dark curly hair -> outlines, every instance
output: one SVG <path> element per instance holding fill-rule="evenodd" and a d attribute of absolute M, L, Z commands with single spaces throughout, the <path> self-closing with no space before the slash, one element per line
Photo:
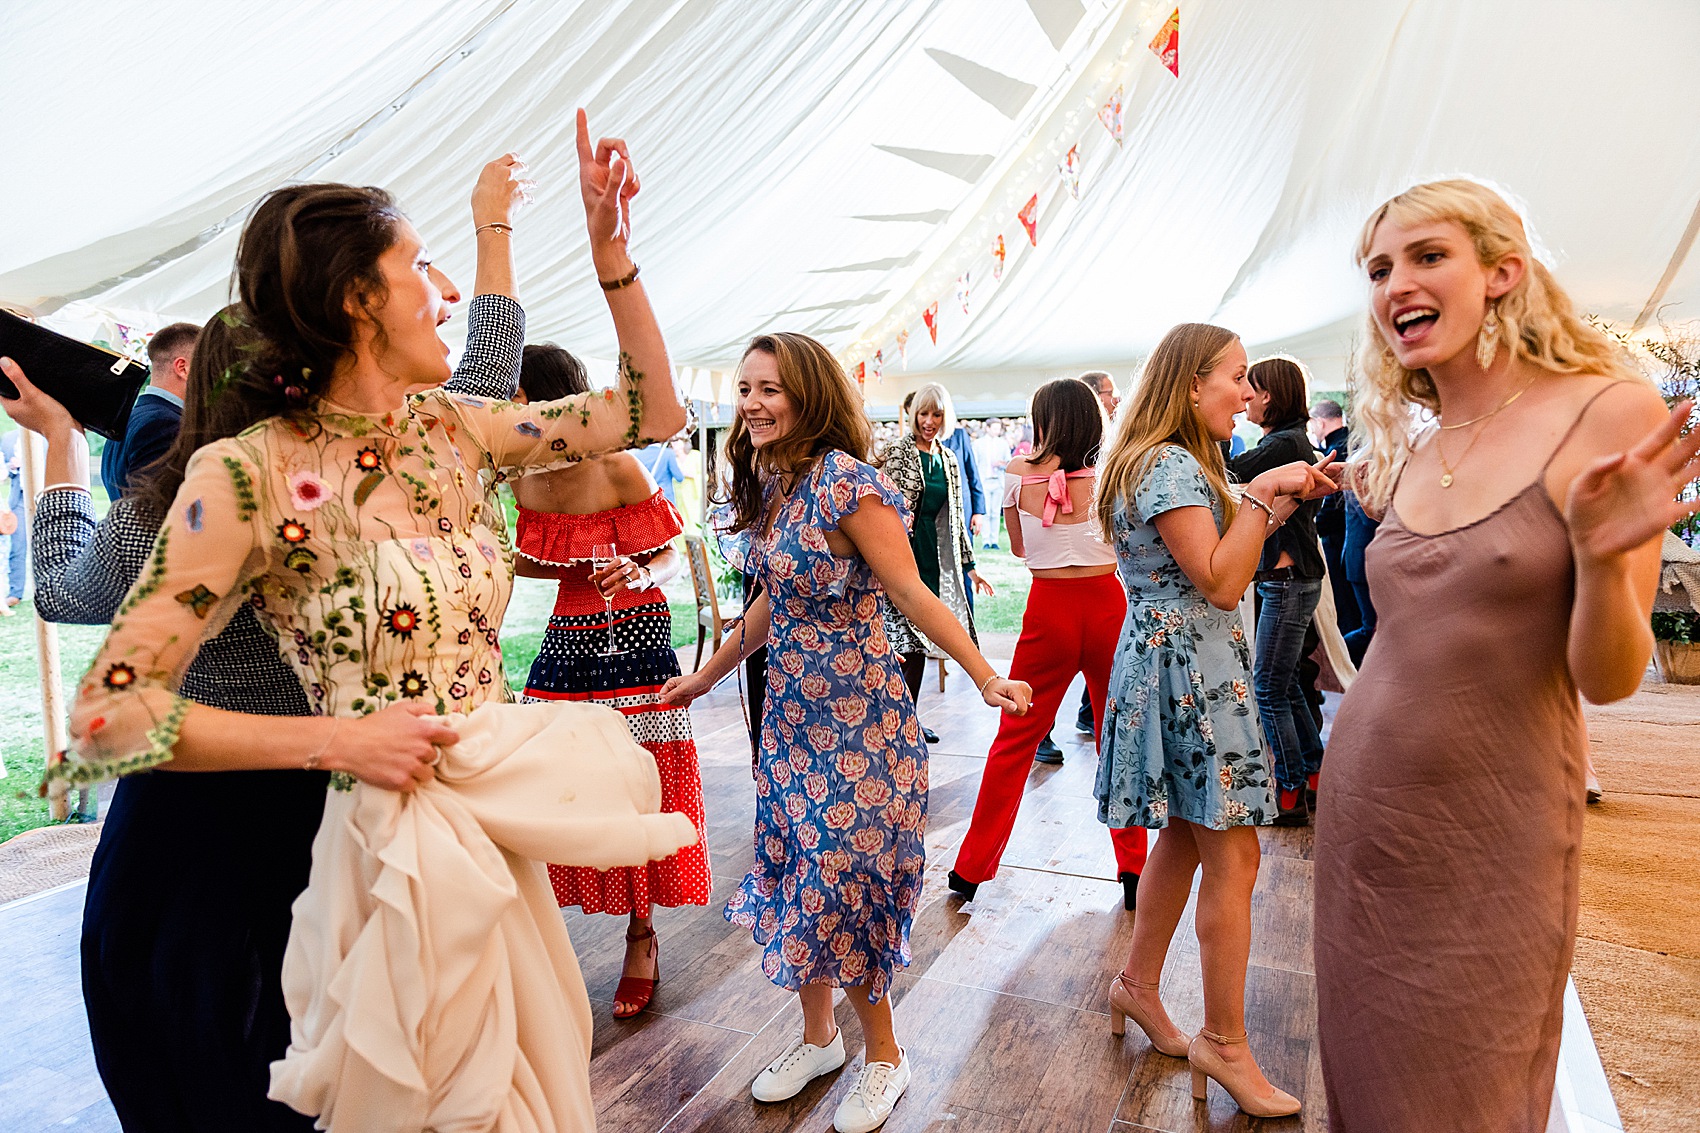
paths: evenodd
<path fill-rule="evenodd" d="M 403 216 L 390 194 L 380 188 L 313 182 L 275 190 L 260 201 L 244 228 L 237 252 L 235 281 L 248 324 L 264 341 L 220 395 L 238 398 L 256 421 L 279 415 L 304 420 L 332 377 L 336 365 L 352 353 L 356 324 L 347 307 L 348 300 L 369 311 L 380 307 L 388 296 L 378 261 L 396 242 Z"/>

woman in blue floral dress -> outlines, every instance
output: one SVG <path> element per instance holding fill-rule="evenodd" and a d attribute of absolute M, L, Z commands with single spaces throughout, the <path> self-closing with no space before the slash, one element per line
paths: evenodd
<path fill-rule="evenodd" d="M 833 1022 L 832 990 L 843 986 L 861 1022 L 866 1046 L 865 1068 L 834 1116 L 839 1133 L 866 1133 L 882 1124 L 910 1079 L 910 1066 L 895 1038 L 888 994 L 894 972 L 909 961 L 908 931 L 922 886 L 928 755 L 897 655 L 887 638 L 882 617 L 886 599 L 965 668 L 989 705 L 1020 714 L 1031 700 L 1028 685 L 1000 678 L 975 648 L 961 624 L 921 580 L 906 536 L 907 511 L 897 490 L 864 460 L 872 437 L 857 390 L 827 349 L 801 334 L 771 334 L 754 338 L 740 366 L 738 415 L 726 444 L 732 491 L 719 520 L 728 559 L 764 584 L 739 629 L 699 672 L 670 680 L 661 699 L 682 705 L 705 693 L 762 644 L 770 651 L 756 775 L 755 865 L 726 906 L 727 920 L 750 927 L 764 949 L 763 972 L 777 985 L 799 991 L 804 1015 L 804 1033 L 756 1078 L 751 1091 L 761 1102 L 786 1100 L 845 1062 L 844 1041 Z"/>
<path fill-rule="evenodd" d="M 1250 655 L 1236 607 L 1254 576 L 1264 539 L 1304 501 L 1333 490 L 1329 466 L 1298 462 L 1266 471 L 1246 485 L 1236 508 L 1219 445 L 1231 436 L 1234 417 L 1251 397 L 1245 350 L 1232 332 L 1199 323 L 1173 328 L 1154 351 L 1101 467 L 1098 506 L 1103 529 L 1111 532 L 1129 602 L 1109 685 L 1096 789 L 1101 820 L 1117 828 L 1136 825 L 1163 830 L 1143 870 L 1130 957 L 1110 988 L 1112 1031 L 1120 1035 L 1130 1015 L 1159 1052 L 1192 1062 L 1194 1096 L 1203 1098 L 1207 1076 L 1220 1082 L 1246 1112 L 1260 1117 L 1297 1113 L 1300 1102 L 1267 1082 L 1246 1045 L 1244 989 L 1251 934 L 1251 898 L 1261 857 L 1255 826 L 1269 823 L 1275 812 L 1269 760 L 1250 695 Z M 1156 995 L 1169 944 L 1201 867 L 1197 919 L 1206 1025 L 1194 1039 L 1176 1029 Z"/>

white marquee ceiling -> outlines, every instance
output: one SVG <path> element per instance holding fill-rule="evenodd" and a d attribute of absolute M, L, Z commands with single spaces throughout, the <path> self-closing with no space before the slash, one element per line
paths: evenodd
<path fill-rule="evenodd" d="M 890 393 L 919 371 L 948 371 L 977 394 L 1082 365 L 1128 365 L 1177 320 L 1218 320 L 1256 344 L 1284 344 L 1310 357 L 1328 386 L 1361 311 L 1362 289 L 1349 255 L 1360 220 L 1376 202 L 1421 178 L 1468 173 L 1514 192 L 1581 307 L 1630 322 L 1659 290 L 1678 316 L 1700 314 L 1700 266 L 1679 256 L 1699 208 L 1700 6 L 1687 0 L 1182 0 L 1178 80 L 1144 47 L 1173 4 L 1127 0 L 307 0 L 259 6 L 204 0 L 10 0 L 1 47 L 0 298 L 74 316 L 113 311 L 141 321 L 205 317 L 224 301 L 236 233 L 249 204 L 267 188 L 304 177 L 381 184 L 395 191 L 449 273 L 470 283 L 472 246 L 466 198 L 481 162 L 514 148 L 543 183 L 537 204 L 520 216 L 516 245 L 532 336 L 606 358 L 614 343 L 585 253 L 573 141 L 573 108 L 587 106 L 594 131 L 627 136 L 645 184 L 634 214 L 634 248 L 680 366 L 727 368 L 748 336 L 765 328 L 809 331 L 854 360 L 883 350 Z M 1118 148 L 1093 113 L 1118 84 L 1125 89 L 1125 140 Z M 1055 163 L 1079 142 L 1081 199 L 1070 198 Z M 1038 247 L 1031 247 L 1014 213 L 1038 192 Z M 939 300 L 940 342 L 928 344 L 920 310 Z M 894 335 L 907 329 L 910 375 L 895 374 Z M 995 285 L 989 248 L 1000 232 L 1011 254 Z M 956 279 L 969 274 L 969 315 L 958 304 Z"/>

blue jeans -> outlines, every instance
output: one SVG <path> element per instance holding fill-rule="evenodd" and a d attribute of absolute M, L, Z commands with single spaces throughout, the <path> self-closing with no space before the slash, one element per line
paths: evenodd
<path fill-rule="evenodd" d="M 1322 584 L 1321 579 L 1257 583 L 1257 595 L 1261 602 L 1257 622 L 1253 687 L 1261 723 L 1271 754 L 1277 783 L 1286 790 L 1304 786 L 1309 775 L 1319 771 L 1324 749 L 1298 676 L 1305 633 L 1319 602 Z"/>

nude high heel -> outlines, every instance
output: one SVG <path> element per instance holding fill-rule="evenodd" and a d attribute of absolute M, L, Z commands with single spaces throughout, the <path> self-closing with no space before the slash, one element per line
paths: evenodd
<path fill-rule="evenodd" d="M 1300 1100 L 1271 1085 L 1271 1095 L 1254 1095 L 1242 1069 L 1229 1063 L 1211 1046 L 1212 1042 L 1226 1044 L 1247 1043 L 1247 1034 L 1231 1038 L 1202 1029 L 1192 1041 L 1186 1054 L 1192 1070 L 1192 1092 L 1195 1099 L 1204 1100 L 1207 1095 L 1208 1079 L 1214 1079 L 1230 1094 L 1243 1112 L 1253 1117 L 1279 1117 L 1297 1114 L 1301 1108 Z"/>
<path fill-rule="evenodd" d="M 1167 1056 L 1178 1058 L 1188 1057 L 1190 1039 L 1181 1031 L 1178 1038 L 1160 1034 L 1152 1021 L 1135 999 L 1129 989 L 1155 990 L 1159 984 L 1134 981 L 1122 973 L 1117 975 L 1112 983 L 1109 995 L 1111 1033 L 1116 1036 L 1124 1036 L 1126 1019 L 1130 1016 L 1145 1034 L 1154 1049 Z"/>

